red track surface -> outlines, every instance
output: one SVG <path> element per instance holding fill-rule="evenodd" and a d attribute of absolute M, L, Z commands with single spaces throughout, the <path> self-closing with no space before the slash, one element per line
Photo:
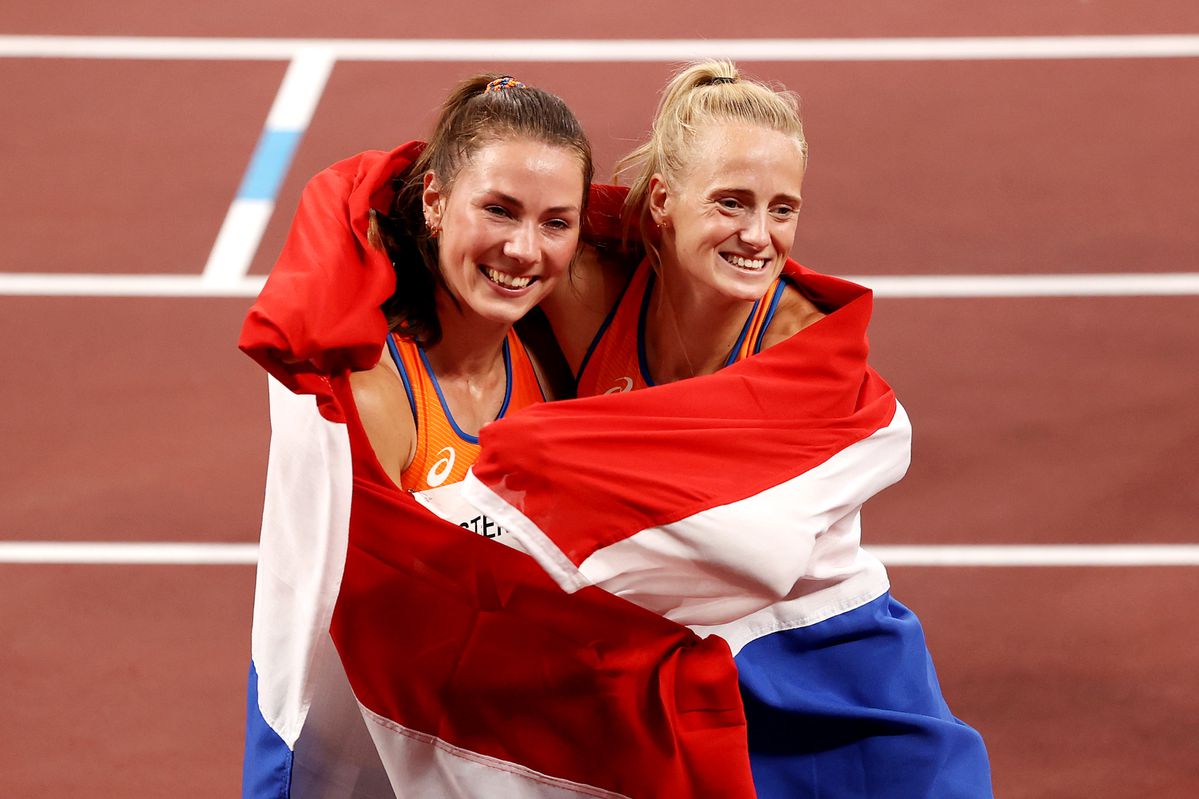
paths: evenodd
<path fill-rule="evenodd" d="M 752 72 L 803 94 L 813 153 L 797 255 L 809 266 L 838 275 L 1199 271 L 1194 188 L 1199 182 L 1198 59 L 1097 61 L 742 64 Z M 876 365 L 896 387 L 917 429 L 912 471 L 865 510 L 867 543 L 1196 543 L 1199 502 L 1199 307 L 1188 298 L 878 300 L 872 332 Z M 254 541 L 257 535 L 268 433 L 263 375 L 233 347 L 247 299 L 0 298 L 0 337 L 6 342 L 0 408 L 8 457 L 0 459 L 0 537 L 21 540 Z M 1191 617 L 1199 570 L 1192 568 L 893 568 L 895 591 L 924 621 L 950 704 L 988 739 L 999 797 L 1199 796 L 1199 644 Z M 0 796 L 231 796 L 238 788 L 253 572 L 250 567 L 0 566 L 0 708 Z M 199 274 L 256 141 L 283 72 L 283 63 L 0 59 L 0 271 Z M 727 25 L 728 3 L 694 2 L 680 21 L 626 0 L 555 23 L 531 13 L 483 15 L 459 0 L 411 10 L 356 2 L 300 8 L 215 2 L 163 19 L 160 4 L 127 1 L 63 11 L 30 3 L 0 11 L 0 33 L 368 37 L 771 37 L 1199 33 L 1199 6 L 1179 2 L 1009 3 L 1001 8 L 932 0 L 881 8 L 867 21 L 828 3 L 743 3 Z M 446 87 L 472 71 L 503 66 L 566 97 L 586 123 L 605 167 L 644 131 L 668 64 L 402 64 L 338 63 L 283 188 L 252 271 L 269 270 L 305 178 L 343 155 L 421 135 Z"/>

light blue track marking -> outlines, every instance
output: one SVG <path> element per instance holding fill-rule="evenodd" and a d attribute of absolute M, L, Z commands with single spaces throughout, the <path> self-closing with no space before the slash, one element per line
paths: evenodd
<path fill-rule="evenodd" d="M 280 185 L 288 170 L 296 148 L 303 132 L 299 130 L 280 130 L 264 129 L 237 194 L 238 199 L 274 201 Z"/>

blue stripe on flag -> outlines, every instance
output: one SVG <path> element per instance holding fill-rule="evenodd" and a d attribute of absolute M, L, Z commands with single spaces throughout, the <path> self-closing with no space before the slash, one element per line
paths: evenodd
<path fill-rule="evenodd" d="M 279 186 L 287 172 L 302 132 L 298 130 L 275 130 L 268 128 L 263 130 L 246 173 L 237 194 L 238 199 L 265 200 L 275 200 Z"/>
<path fill-rule="evenodd" d="M 258 700 L 258 677 L 255 665 L 251 662 L 247 694 L 247 715 L 242 790 L 242 799 L 286 799 L 290 796 L 293 753 L 285 742 L 265 720 L 260 710 Z"/>
<path fill-rule="evenodd" d="M 914 614 L 887 593 L 862 606 L 813 625 L 769 634 L 746 645 L 736 657 L 748 723 L 751 766 L 759 798 L 766 799 L 801 796 L 867 799 L 880 796 L 931 799 L 984 799 L 993 795 L 988 757 L 980 735 L 952 715 L 942 696 L 920 624 Z"/>

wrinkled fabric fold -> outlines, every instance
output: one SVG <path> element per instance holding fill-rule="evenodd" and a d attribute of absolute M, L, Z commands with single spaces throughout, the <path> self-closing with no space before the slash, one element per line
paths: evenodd
<path fill-rule="evenodd" d="M 247 728 L 246 774 L 269 777 L 245 780 L 244 796 L 378 796 L 380 771 L 396 795 L 550 797 L 753 797 L 743 709 L 731 653 L 723 639 L 707 638 L 599 589 L 566 593 L 528 556 L 438 518 L 390 481 L 376 460 L 355 409 L 348 374 L 377 363 L 387 326 L 379 306 L 395 291 L 391 264 L 366 240 L 370 211 L 387 209 L 391 177 L 409 166 L 421 146 L 413 142 L 388 153 L 367 153 L 342 161 L 309 181 L 282 254 L 244 324 L 239 345 L 271 375 L 272 445 L 256 593 L 250 723 Z M 354 763 L 319 761 L 336 756 L 338 740 L 373 743 L 374 753 L 356 749 Z M 357 715 L 332 706 L 337 701 L 355 703 Z M 348 726 L 315 730 L 317 724 Z"/>
<path fill-rule="evenodd" d="M 790 263 L 785 267 L 793 283 L 825 312 L 825 317 L 772 348 L 706 376 L 622 394 L 611 394 L 536 407 L 482 430 L 483 454 L 464 484 L 465 497 L 502 526 L 566 592 L 601 589 L 707 636 L 726 640 L 734 653 L 747 714 L 751 764 L 759 796 L 900 797 L 974 798 L 991 796 L 989 765 L 981 737 L 951 714 L 940 689 L 918 620 L 890 596 L 886 569 L 861 546 L 861 509 L 875 495 L 902 478 L 910 462 L 911 424 L 889 385 L 869 366 L 867 332 L 873 302 L 869 290 Z"/>

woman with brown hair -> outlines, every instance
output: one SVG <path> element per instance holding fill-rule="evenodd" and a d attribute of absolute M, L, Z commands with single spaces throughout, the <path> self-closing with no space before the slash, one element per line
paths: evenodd
<path fill-rule="evenodd" d="M 241 347 L 271 373 L 272 438 L 255 603 L 243 792 L 246 797 L 391 795 L 389 781 L 330 635 L 335 606 L 342 607 L 355 545 L 375 534 L 416 536 L 419 524 L 372 527 L 363 506 L 375 500 L 399 521 L 412 503 L 409 492 L 422 492 L 452 518 L 454 491 L 479 452 L 477 433 L 484 424 L 546 399 L 542 377 L 512 326 L 559 283 L 575 256 L 592 173 L 591 148 L 577 120 L 560 98 L 504 75 L 481 75 L 462 83 L 448 96 L 428 144 L 412 141 L 390 152 L 368 151 L 331 166 L 309 181 L 279 260 L 243 328 Z"/>
<path fill-rule="evenodd" d="M 460 481 L 478 453 L 478 432 L 482 425 L 545 398 L 543 381 L 512 326 L 554 289 L 574 258 L 592 170 L 589 145 L 576 119 L 558 98 L 507 77 L 485 75 L 466 82 L 449 97 L 431 140 L 414 162 L 392 179 L 397 188 L 388 214 L 375 214 L 371 221 L 371 241 L 385 250 L 396 272 L 396 291 L 384 305 L 392 330 L 379 365 L 350 377 L 358 409 L 381 465 L 396 484 L 408 490 L 424 490 Z"/>

